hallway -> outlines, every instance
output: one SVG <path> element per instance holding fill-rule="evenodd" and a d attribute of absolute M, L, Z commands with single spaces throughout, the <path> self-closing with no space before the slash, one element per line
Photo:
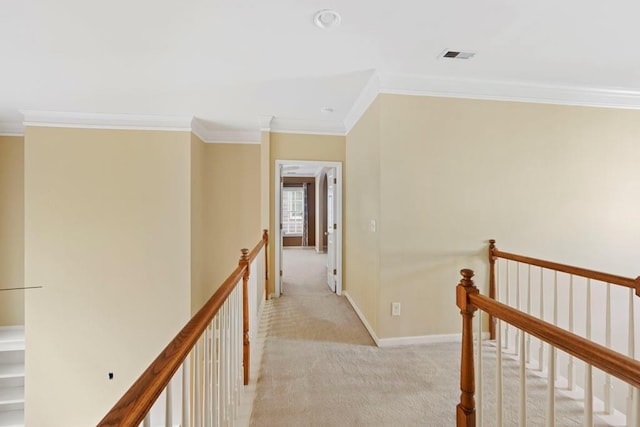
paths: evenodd
<path fill-rule="evenodd" d="M 418 346 L 382 349 L 376 347 L 345 297 L 333 294 L 325 283 L 324 258 L 307 249 L 285 249 L 285 280 L 283 297 L 271 300 L 266 306 L 263 321 L 267 323 L 267 333 L 251 422 L 251 426 L 424 426 L 427 419 L 438 419 L 438 414 L 454 423 L 452 405 L 459 393 L 456 380 L 445 377 L 458 368 L 459 344 L 439 345 L 425 357 L 425 346 Z"/>

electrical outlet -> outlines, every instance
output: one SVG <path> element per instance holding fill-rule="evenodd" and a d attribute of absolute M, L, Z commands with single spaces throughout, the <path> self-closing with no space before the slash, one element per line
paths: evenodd
<path fill-rule="evenodd" d="M 401 306 L 400 302 L 393 302 L 391 305 L 391 315 L 394 316 L 400 316 L 401 312 Z"/>

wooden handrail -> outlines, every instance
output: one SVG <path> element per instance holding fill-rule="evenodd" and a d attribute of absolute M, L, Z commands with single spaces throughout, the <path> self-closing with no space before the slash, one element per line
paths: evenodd
<path fill-rule="evenodd" d="M 475 427 L 475 403 L 473 398 L 475 390 L 474 377 L 473 344 L 473 332 L 472 321 L 475 311 L 479 309 L 516 327 L 524 332 L 532 335 L 580 359 L 589 364 L 622 380 L 635 387 L 640 387 L 640 361 L 631 358 L 564 330 L 554 325 L 534 317 L 480 294 L 473 282 L 473 270 L 465 269 L 460 271 L 463 277 L 456 289 L 456 302 L 461 311 L 463 318 L 461 378 L 461 398 L 457 408 L 457 427 Z"/>
<path fill-rule="evenodd" d="M 629 288 L 634 289 L 637 296 L 640 297 L 640 276 L 634 279 L 574 266 L 553 262 L 501 251 L 497 249 L 495 240 L 491 238 L 488 252 L 490 265 L 489 282 L 489 297 L 495 299 L 496 295 L 496 281 L 495 262 L 499 258 L 536 266 L 573 275 Z M 491 339 L 495 339 L 495 318 L 489 314 L 489 330 Z"/>
<path fill-rule="evenodd" d="M 640 361 L 634 359 L 572 333 L 501 303 L 481 294 L 469 294 L 470 303 L 482 310 L 510 324 L 531 335 L 536 337 L 573 356 L 636 387 L 640 387 Z"/>
<path fill-rule="evenodd" d="M 555 270 L 576 276 L 587 278 L 625 287 L 635 289 L 637 294 L 640 296 L 640 276 L 635 279 L 625 277 L 583 268 L 558 263 L 534 258 L 516 254 L 500 251 L 495 246 L 495 240 L 491 240 L 490 257 L 501 258 L 532 265 L 552 270 Z"/>
<path fill-rule="evenodd" d="M 157 399 L 178 370 L 210 323 L 238 284 L 240 280 L 247 277 L 250 261 L 249 250 L 243 249 L 240 263 L 221 285 L 212 296 L 181 330 L 99 423 L 99 427 L 114 426 L 138 426 L 144 419 Z M 263 237 L 251 252 L 256 256 L 265 244 L 266 229 Z M 248 340 L 244 346 L 248 349 Z M 243 329 L 248 329 L 245 322 Z"/>

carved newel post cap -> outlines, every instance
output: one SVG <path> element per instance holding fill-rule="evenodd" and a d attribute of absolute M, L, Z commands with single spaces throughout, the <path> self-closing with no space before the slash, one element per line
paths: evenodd
<path fill-rule="evenodd" d="M 242 254 L 240 258 L 240 263 L 248 263 L 249 257 L 248 255 L 249 251 L 248 249 L 244 248 L 240 250 Z"/>
<path fill-rule="evenodd" d="M 465 281 L 471 281 L 474 275 L 474 271 L 470 269 L 462 269 L 460 272 L 460 273 Z"/>

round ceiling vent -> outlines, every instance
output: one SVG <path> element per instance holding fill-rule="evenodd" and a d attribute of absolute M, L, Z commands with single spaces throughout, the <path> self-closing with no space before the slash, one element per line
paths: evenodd
<path fill-rule="evenodd" d="M 329 9 L 325 9 L 317 12 L 314 16 L 314 22 L 316 26 L 323 29 L 327 29 L 335 27 L 339 25 L 341 21 L 341 17 L 339 13 L 333 10 Z"/>

